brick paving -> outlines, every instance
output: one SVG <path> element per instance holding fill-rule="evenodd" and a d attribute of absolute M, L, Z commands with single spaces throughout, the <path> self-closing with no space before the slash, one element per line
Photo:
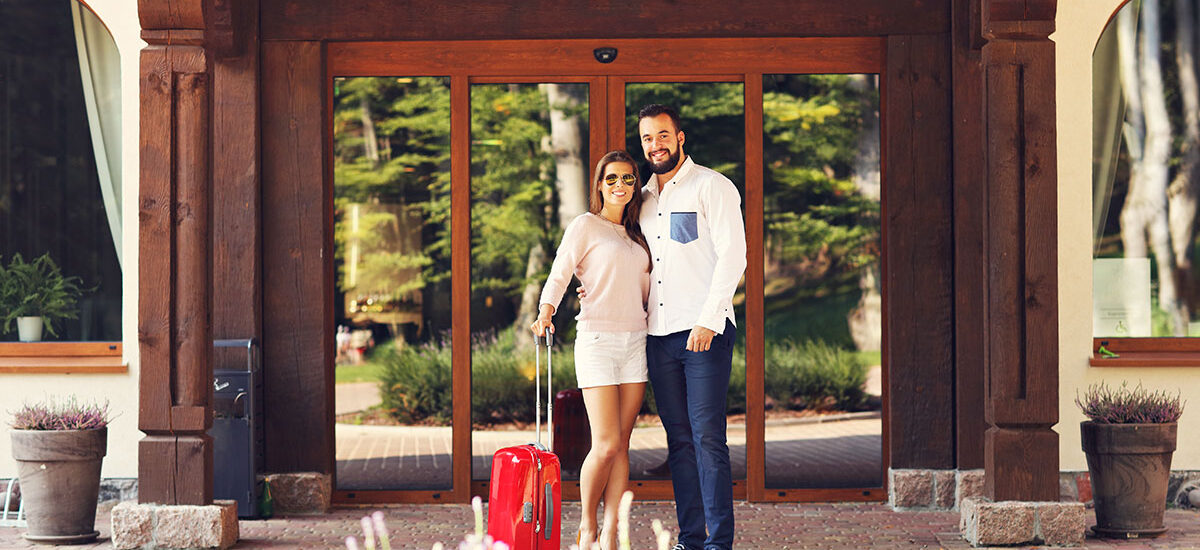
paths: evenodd
<path fill-rule="evenodd" d="M 768 486 L 783 488 L 822 488 L 877 487 L 882 486 L 882 425 L 879 416 L 864 418 L 850 414 L 850 419 L 829 422 L 797 421 L 769 421 L 766 431 Z M 363 426 L 336 424 L 338 487 L 347 490 L 382 489 L 444 489 L 450 486 L 449 468 L 452 430 L 448 427 L 395 426 Z M 489 479 L 492 454 L 500 448 L 534 441 L 534 431 L 479 431 L 472 432 L 472 466 L 474 479 Z M 667 455 L 665 434 L 661 426 L 636 427 L 631 438 L 631 471 L 633 479 L 654 479 L 641 472 L 663 463 Z M 727 431 L 734 479 L 744 479 L 746 475 L 746 434 L 744 424 L 731 424 Z"/>
<path fill-rule="evenodd" d="M 958 512 L 893 512 L 884 504 L 841 504 L 754 503 L 738 502 L 735 510 L 738 526 L 735 549 L 913 549 L 930 548 L 962 549 L 971 547 L 958 535 Z M 279 548 L 304 549 L 342 548 L 344 536 L 357 534 L 359 517 L 376 508 L 338 509 L 326 515 L 240 522 L 241 538 L 235 549 Z M 437 541 L 451 548 L 474 523 L 469 505 L 405 505 L 384 507 L 395 549 L 429 549 Z M 1166 512 L 1167 534 L 1158 539 L 1123 541 L 1087 539 L 1083 548 L 1136 550 L 1151 549 L 1200 549 L 1200 511 L 1172 509 Z M 669 527 L 675 525 L 673 504 L 664 502 L 638 502 L 633 508 L 634 526 L 632 547 L 636 550 L 653 550 L 650 521 L 658 518 Z M 21 540 L 19 529 L 0 527 L 0 550 L 39 547 Z M 97 525 L 103 539 L 95 544 L 74 547 L 85 549 L 111 549 L 109 515 L 105 507 L 98 516 Z M 564 523 L 570 528 L 578 523 L 579 505 L 567 502 L 564 506 Z"/>

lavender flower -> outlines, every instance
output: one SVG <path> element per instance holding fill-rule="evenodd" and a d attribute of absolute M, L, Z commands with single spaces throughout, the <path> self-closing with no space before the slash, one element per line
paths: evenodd
<path fill-rule="evenodd" d="M 371 516 L 371 519 L 375 529 L 376 534 L 381 545 L 382 550 L 391 550 L 389 536 L 387 531 L 383 512 L 379 511 L 374 511 Z"/>
<path fill-rule="evenodd" d="M 1110 388 L 1103 383 L 1090 386 L 1081 398 L 1078 393 L 1075 402 L 1089 419 L 1094 422 L 1104 424 L 1169 423 L 1176 422 L 1182 413 L 1185 403 L 1181 401 L 1179 392 L 1174 397 L 1162 390 L 1151 392 L 1139 385 L 1130 390 L 1124 382 L 1119 389 Z"/>
<path fill-rule="evenodd" d="M 376 548 L 375 544 L 374 529 L 370 517 L 364 516 L 360 521 L 361 527 L 363 531 L 364 541 L 364 545 L 367 550 L 375 550 Z"/>
<path fill-rule="evenodd" d="M 107 401 L 102 404 L 90 403 L 79 403 L 75 397 L 69 397 L 60 402 L 52 399 L 45 403 L 27 404 L 13 414 L 12 428 L 19 430 L 92 430 L 104 428 L 108 425 L 110 418 Z"/>

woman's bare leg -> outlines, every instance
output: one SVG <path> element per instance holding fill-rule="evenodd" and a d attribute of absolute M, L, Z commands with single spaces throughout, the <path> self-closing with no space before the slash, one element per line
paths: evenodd
<path fill-rule="evenodd" d="M 591 448 L 584 460 L 580 472 L 580 489 L 582 513 L 580 528 L 581 546 L 585 548 L 597 537 L 597 511 L 600 499 L 609 480 L 615 460 L 621 449 L 622 420 L 620 414 L 618 385 L 582 388 L 586 409 L 591 429 Z"/>
<path fill-rule="evenodd" d="M 637 415 L 641 408 L 646 384 L 642 383 L 624 384 L 618 386 L 618 404 L 620 420 L 619 449 L 613 461 L 608 477 L 605 492 L 605 507 L 601 545 L 605 549 L 617 549 L 617 515 L 620 499 L 628 487 L 629 471 L 629 443 Z"/>

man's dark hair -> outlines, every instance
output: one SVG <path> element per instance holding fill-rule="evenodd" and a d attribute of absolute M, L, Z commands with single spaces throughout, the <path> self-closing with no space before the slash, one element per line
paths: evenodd
<path fill-rule="evenodd" d="M 642 107 L 638 114 L 638 120 L 639 124 L 642 119 L 656 117 L 660 115 L 665 114 L 669 116 L 677 131 L 682 130 L 679 114 L 674 109 L 666 105 L 658 104 L 650 104 Z"/>

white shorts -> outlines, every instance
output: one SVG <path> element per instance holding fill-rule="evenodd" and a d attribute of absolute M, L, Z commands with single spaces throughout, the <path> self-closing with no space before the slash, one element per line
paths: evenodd
<path fill-rule="evenodd" d="M 575 365 L 578 387 L 582 388 L 643 382 L 648 380 L 647 370 L 646 347 L 647 330 L 630 332 L 602 332 L 578 331 L 574 347 Z"/>

